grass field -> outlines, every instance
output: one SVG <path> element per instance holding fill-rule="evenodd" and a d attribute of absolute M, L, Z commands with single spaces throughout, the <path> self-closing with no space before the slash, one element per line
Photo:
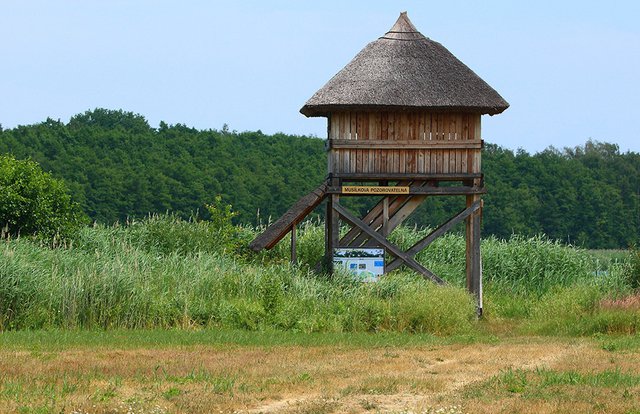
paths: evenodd
<path fill-rule="evenodd" d="M 640 255 L 638 251 L 590 252 L 540 237 L 503 240 L 488 238 L 482 241 L 485 288 L 484 317 L 477 320 L 474 302 L 464 289 L 464 238 L 455 232 L 439 239 L 416 258 L 448 282 L 447 287 L 438 287 L 409 272 L 396 271 L 374 284 L 362 284 L 346 274 L 319 275 L 310 271 L 322 254 L 322 225 L 305 222 L 298 231 L 300 265 L 289 265 L 286 241 L 270 252 L 254 255 L 244 249 L 257 230 L 221 223 L 183 221 L 170 216 L 158 216 L 124 226 L 86 228 L 74 239 L 56 247 L 24 238 L 0 240 L 0 413 L 198 413 L 221 412 L 346 413 L 640 412 Z M 395 243 L 406 248 L 425 235 L 428 230 L 402 227 L 391 235 Z"/>
<path fill-rule="evenodd" d="M 486 332 L 480 336 L 439 338 L 428 335 L 398 334 L 315 334 L 205 330 L 201 331 L 7 332 L 0 334 L 0 412 L 5 413 L 413 413 L 578 412 L 633 413 L 640 407 L 640 337 L 602 335 L 594 338 L 502 337 Z"/>

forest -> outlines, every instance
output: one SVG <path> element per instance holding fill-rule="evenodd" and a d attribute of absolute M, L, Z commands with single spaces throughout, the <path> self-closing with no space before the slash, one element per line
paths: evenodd
<path fill-rule="evenodd" d="M 0 154 L 11 154 L 17 158 L 34 160 L 55 177 L 63 180 L 90 222 L 109 224 L 142 218 L 154 213 L 169 212 L 183 218 L 206 215 L 205 204 L 210 203 L 219 195 L 239 214 L 233 219 L 240 224 L 264 224 L 283 213 L 300 197 L 317 186 L 326 176 L 326 158 L 323 140 L 316 137 L 232 131 L 226 125 L 219 129 L 198 130 L 182 124 L 169 125 L 162 122 L 154 129 L 142 115 L 121 110 L 95 109 L 74 116 L 66 123 L 51 118 L 37 124 L 7 129 L 0 128 Z M 588 140 L 583 146 L 559 149 L 551 147 L 539 153 L 531 154 L 523 150 L 514 151 L 486 142 L 483 154 L 483 169 L 488 192 L 485 197 L 483 233 L 505 239 L 515 234 L 530 236 L 543 234 L 553 239 L 588 248 L 608 249 L 629 247 L 640 242 L 640 153 L 621 152 L 616 144 Z M 412 216 L 412 222 L 422 226 L 438 225 L 464 202 L 458 197 L 434 197 L 422 205 Z M 351 199 L 350 208 L 366 211 L 371 200 Z"/>

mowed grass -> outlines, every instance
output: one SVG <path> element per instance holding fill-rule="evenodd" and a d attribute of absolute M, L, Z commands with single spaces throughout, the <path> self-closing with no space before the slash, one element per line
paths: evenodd
<path fill-rule="evenodd" d="M 544 337 L 440 338 L 396 333 L 389 335 L 371 334 L 339 335 L 328 333 L 306 334 L 252 332 L 250 339 L 243 331 L 186 333 L 184 340 L 170 331 L 134 331 L 126 342 L 127 331 L 85 332 L 59 340 L 60 332 L 4 332 L 0 353 L 0 413 L 244 413 L 255 412 L 290 413 L 366 413 L 585 412 L 630 413 L 640 405 L 640 337 L 625 338 L 626 346 L 613 349 L 611 345 L 622 338 L 608 335 L 585 339 Z M 36 344 L 54 344 L 48 349 Z"/>

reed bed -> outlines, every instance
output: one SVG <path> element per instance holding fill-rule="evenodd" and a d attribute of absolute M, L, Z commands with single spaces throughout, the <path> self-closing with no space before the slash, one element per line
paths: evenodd
<path fill-rule="evenodd" d="M 439 239 L 418 256 L 419 260 L 450 283 L 445 287 L 438 287 L 408 272 L 393 272 L 374 284 L 363 284 L 344 273 L 329 277 L 312 271 L 323 252 L 323 223 L 309 222 L 300 225 L 298 233 L 300 265 L 288 264 L 288 247 L 286 241 L 272 251 L 257 255 L 248 253 L 244 248 L 257 229 L 230 226 L 218 227 L 207 221 L 186 221 L 167 215 L 121 225 L 85 228 L 69 245 L 52 247 L 24 238 L 3 240 L 0 245 L 0 330 L 35 329 L 197 328 L 204 327 L 237 328 L 249 330 L 286 330 L 300 332 L 369 332 L 392 331 L 445 335 L 474 333 L 478 328 L 473 300 L 464 289 L 464 237 L 453 233 Z M 491 238 L 483 240 L 482 249 L 489 315 L 500 318 L 515 317 L 544 320 L 571 302 L 571 298 L 548 305 L 569 292 L 588 291 L 591 299 L 579 302 L 568 311 L 572 316 L 596 315 L 602 299 L 621 297 L 630 292 L 624 265 L 610 269 L 605 277 L 594 274 L 592 258 L 588 252 L 539 237 L 528 239 L 515 236 L 508 241 Z M 392 236 L 394 242 L 406 248 L 425 235 L 428 229 L 401 227 Z M 540 325 L 537 331 L 546 332 L 554 328 Z M 527 309 L 517 311 L 523 302 Z"/>

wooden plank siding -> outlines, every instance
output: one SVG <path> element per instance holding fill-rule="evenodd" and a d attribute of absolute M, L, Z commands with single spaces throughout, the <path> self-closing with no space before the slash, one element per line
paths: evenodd
<path fill-rule="evenodd" d="M 329 117 L 329 172 L 347 174 L 378 174 L 382 173 L 405 174 L 462 174 L 479 173 L 481 169 L 481 152 L 482 144 L 479 114 L 465 113 L 389 112 L 345 112 L 333 112 Z"/>

